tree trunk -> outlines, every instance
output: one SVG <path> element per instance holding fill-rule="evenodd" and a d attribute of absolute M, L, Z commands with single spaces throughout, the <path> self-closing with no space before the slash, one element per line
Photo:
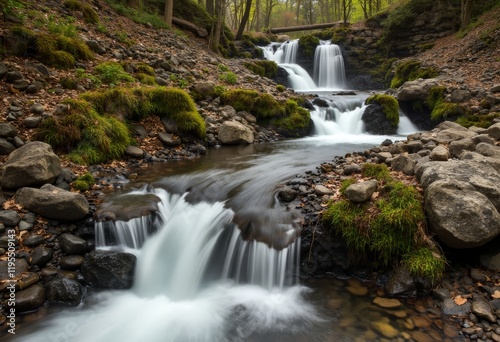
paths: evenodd
<path fill-rule="evenodd" d="M 165 19 L 166 24 L 171 27 L 172 26 L 173 10 L 173 0 L 165 0 L 164 21 Z"/>
<path fill-rule="evenodd" d="M 252 0 L 247 0 L 246 3 L 245 11 L 244 13 L 240 24 L 235 38 L 237 40 L 241 40 L 244 29 L 249 18 L 251 6 L 252 4 Z"/>
<path fill-rule="evenodd" d="M 300 22 L 300 12 L 301 0 L 297 0 L 296 9 L 296 21 L 298 25 Z"/>
<path fill-rule="evenodd" d="M 464 28 L 468 25 L 470 24 L 472 16 L 473 0 L 461 0 L 461 27 Z"/>
<path fill-rule="evenodd" d="M 213 16 L 215 14 L 214 11 L 214 0 L 206 0 L 206 11 L 211 15 L 209 16 Z"/>
<path fill-rule="evenodd" d="M 127 0 L 127 6 L 135 9 L 139 9 L 140 5 L 140 0 Z"/>
<path fill-rule="evenodd" d="M 211 31 L 210 43 L 210 47 L 212 51 L 219 53 L 220 52 L 219 48 L 222 29 L 222 25 L 224 21 L 225 0 L 215 0 L 215 13 L 216 19 Z"/>

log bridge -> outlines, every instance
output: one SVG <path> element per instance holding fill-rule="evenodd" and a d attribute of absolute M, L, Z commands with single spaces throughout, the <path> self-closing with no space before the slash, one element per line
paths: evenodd
<path fill-rule="evenodd" d="M 327 23 L 317 24 L 305 25 L 295 26 L 285 27 L 275 28 L 271 28 L 266 31 L 269 33 L 276 34 L 281 33 L 298 31 L 309 30 L 321 29 L 325 29 L 337 26 L 346 25 L 350 24 L 349 23 L 345 23 L 342 21 L 337 21 L 339 22 Z"/>

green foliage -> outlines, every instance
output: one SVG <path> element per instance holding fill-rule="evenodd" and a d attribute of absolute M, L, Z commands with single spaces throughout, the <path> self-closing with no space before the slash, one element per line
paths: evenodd
<path fill-rule="evenodd" d="M 124 71 L 122 65 L 117 62 L 109 61 L 111 62 L 105 62 L 100 64 L 96 66 L 95 70 L 96 76 L 100 79 L 102 83 L 107 84 L 113 86 L 121 82 L 133 82 L 134 78 L 130 75 Z"/>
<path fill-rule="evenodd" d="M 467 113 L 466 108 L 460 105 L 453 103 L 443 102 L 435 106 L 431 113 L 431 121 L 439 121 L 456 117 L 459 117 L 464 115 Z"/>
<path fill-rule="evenodd" d="M 229 72 L 230 70 L 226 65 L 222 64 L 218 64 L 218 70 L 221 72 Z"/>
<path fill-rule="evenodd" d="M 249 62 L 244 62 L 245 67 L 246 67 L 254 73 L 264 77 L 271 78 L 275 77 L 277 73 L 278 68 L 277 64 L 273 61 L 261 60 L 257 60 Z"/>
<path fill-rule="evenodd" d="M 83 40 L 68 37 L 64 36 L 58 36 L 56 40 L 57 46 L 60 50 L 68 52 L 78 60 L 89 60 L 93 58 L 94 54 Z"/>
<path fill-rule="evenodd" d="M 442 103 L 444 101 L 444 97 L 446 89 L 446 87 L 442 86 L 435 86 L 430 89 L 429 94 L 424 103 L 431 111 L 438 105 Z"/>
<path fill-rule="evenodd" d="M 398 127 L 399 123 L 399 104 L 397 100 L 393 96 L 382 94 L 376 94 L 371 96 L 366 99 L 365 104 L 370 104 L 375 102 L 381 105 L 384 113 L 386 117 L 390 122 L 392 127 Z"/>
<path fill-rule="evenodd" d="M 70 89 L 74 90 L 77 89 L 78 85 L 78 83 L 76 80 L 69 78 L 61 78 L 60 81 L 61 85 L 63 89 Z"/>
<path fill-rule="evenodd" d="M 73 188 L 80 191 L 86 191 L 90 189 L 95 183 L 95 180 L 91 173 L 87 173 L 77 178 L 73 183 Z"/>
<path fill-rule="evenodd" d="M 357 182 L 356 179 L 351 177 L 351 178 L 346 179 L 341 182 L 341 185 L 339 190 L 342 195 L 346 194 L 345 193 L 345 192 L 349 186 L 356 183 Z"/>
<path fill-rule="evenodd" d="M 286 116 L 272 121 L 272 125 L 276 127 L 279 132 L 288 137 L 299 137 L 303 136 L 307 134 L 310 122 L 310 112 L 306 109 L 301 107 L 293 100 L 290 99 L 285 102 L 284 108 L 285 107 Z"/>
<path fill-rule="evenodd" d="M 320 43 L 320 39 L 313 35 L 304 35 L 306 36 L 302 36 L 299 40 L 299 47 L 304 55 L 310 57 L 314 56 L 316 48 Z"/>
<path fill-rule="evenodd" d="M 12 15 L 16 12 L 25 7 L 22 1 L 18 0 L 0 0 L 0 6 L 2 13 L 4 17 L 7 15 Z"/>
<path fill-rule="evenodd" d="M 431 68 L 421 68 L 421 62 L 414 60 L 408 60 L 403 62 L 402 62 L 397 65 L 394 77 L 391 82 L 391 88 L 397 88 L 404 84 L 406 81 L 410 81 L 422 78 L 424 79 L 436 77 L 439 73 L 435 69 Z"/>
<path fill-rule="evenodd" d="M 421 247 L 411 251 L 402 257 L 402 264 L 407 267 L 412 275 L 427 278 L 434 282 L 440 279 L 445 271 L 446 261 L 441 254 L 433 251 L 427 247 Z"/>
<path fill-rule="evenodd" d="M 280 84 L 279 83 L 276 87 L 276 90 L 280 92 L 284 92 L 286 90 L 285 86 L 284 86 Z"/>
<path fill-rule="evenodd" d="M 243 40 L 249 42 L 254 45 L 261 46 L 266 46 L 270 44 L 271 44 L 271 42 L 270 38 L 266 34 L 258 32 L 245 32 L 242 37 Z"/>
<path fill-rule="evenodd" d="M 142 84 L 151 85 L 156 85 L 157 83 L 155 77 L 147 74 L 142 73 L 138 73 L 137 75 L 136 73 L 136 77 Z"/>
<path fill-rule="evenodd" d="M 390 175 L 389 169 L 388 168 L 385 164 L 381 164 L 365 163 L 362 168 L 362 173 L 364 177 L 370 178 L 374 178 L 379 181 L 384 181 L 386 182 L 391 180 L 392 178 Z"/>
<path fill-rule="evenodd" d="M 337 44 L 342 43 L 346 43 L 348 39 L 350 34 L 352 34 L 352 33 L 351 29 L 347 26 L 341 26 L 334 29 L 333 30 L 331 34 L 331 42 Z"/>
<path fill-rule="evenodd" d="M 221 85 L 215 85 L 214 88 L 214 94 L 216 97 L 220 97 L 223 93 L 227 91 L 226 87 L 225 87 Z"/>
<path fill-rule="evenodd" d="M 229 72 L 225 72 L 220 75 L 219 76 L 219 80 L 225 83 L 233 85 L 237 83 L 238 79 L 235 73 L 228 71 Z"/>
<path fill-rule="evenodd" d="M 58 51 L 53 51 L 44 59 L 47 64 L 54 67 L 62 69 L 69 69 L 74 67 L 75 63 L 75 58 L 69 53 L 65 51 L 56 50 Z"/>
<path fill-rule="evenodd" d="M 140 73 L 152 76 L 156 76 L 154 75 L 156 74 L 154 68 L 145 63 L 137 63 L 135 66 L 137 74 L 138 73 Z"/>
<path fill-rule="evenodd" d="M 96 11 L 93 10 L 91 6 L 87 4 L 80 1 L 74 0 L 67 0 L 64 2 L 64 6 L 70 10 L 75 11 L 81 11 L 85 22 L 88 23 L 93 24 L 97 24 L 99 21 L 99 17 Z"/>
<path fill-rule="evenodd" d="M 174 16 L 180 18 L 184 19 L 193 23 L 200 27 L 202 27 L 210 31 L 213 21 L 213 20 L 204 7 L 200 6 L 196 1 L 190 0 L 174 0 L 174 4 L 173 8 L 174 12 Z M 160 12 L 164 10 L 165 4 L 165 0 L 155 0 L 157 7 Z"/>
<path fill-rule="evenodd" d="M 127 33 L 122 31 L 120 31 L 115 33 L 116 39 L 120 42 L 124 44 L 128 47 L 130 47 L 134 45 L 136 43 L 131 39 L 130 39 Z"/>
<path fill-rule="evenodd" d="M 134 9 L 134 8 L 127 6 L 121 2 L 112 0 L 105 0 L 118 14 L 126 17 L 132 20 L 137 23 L 145 25 L 151 25 L 156 28 L 169 28 L 163 19 L 154 11 L 149 10 L 149 11 L 145 8 Z"/>
<path fill-rule="evenodd" d="M 45 26 L 48 32 L 54 35 L 60 35 L 71 38 L 76 38 L 78 35 L 77 28 L 75 24 L 75 20 L 73 17 L 61 18 L 57 17 L 53 15 L 49 15 L 45 22 Z"/>
<path fill-rule="evenodd" d="M 467 115 L 460 117 L 455 122 L 467 128 L 471 127 L 472 126 L 484 128 L 487 128 L 492 125 L 494 121 L 496 118 L 500 118 L 500 113 L 488 113 L 490 114 L 482 115 Z"/>

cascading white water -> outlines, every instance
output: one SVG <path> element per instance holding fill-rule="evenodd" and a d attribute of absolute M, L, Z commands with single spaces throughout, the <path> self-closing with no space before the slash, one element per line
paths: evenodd
<path fill-rule="evenodd" d="M 336 89 L 342 89 L 345 85 L 346 80 L 345 73 L 344 62 L 341 50 L 339 46 L 331 43 L 330 41 L 321 41 L 315 50 L 314 63 L 314 80 L 317 86 L 321 88 Z"/>

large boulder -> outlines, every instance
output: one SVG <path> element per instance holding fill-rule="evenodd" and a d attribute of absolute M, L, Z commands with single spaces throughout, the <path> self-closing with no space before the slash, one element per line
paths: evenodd
<path fill-rule="evenodd" d="M 398 90 L 396 94 L 396 98 L 400 101 L 425 100 L 429 95 L 431 89 L 439 84 L 435 79 L 417 79 L 417 80 L 405 82 Z"/>
<path fill-rule="evenodd" d="M 158 203 L 162 201 L 159 197 L 153 194 L 119 194 L 108 198 L 105 202 L 100 205 L 95 214 L 97 221 L 128 221 L 132 219 L 151 215 L 159 211 L 159 207 Z"/>
<path fill-rule="evenodd" d="M 16 312 L 25 312 L 32 311 L 37 309 L 44 304 L 46 298 L 45 291 L 44 287 L 40 284 L 36 284 L 31 286 L 26 289 L 16 292 Z"/>
<path fill-rule="evenodd" d="M 453 248 L 471 248 L 478 247 L 483 245 L 500 234 L 500 215 L 496 209 L 486 196 L 477 191 L 471 184 L 465 182 L 453 180 L 437 180 L 428 186 L 425 191 L 425 209 L 429 222 L 429 231 L 433 233 L 446 245 Z"/>
<path fill-rule="evenodd" d="M 95 287 L 113 289 L 127 289 L 132 287 L 136 262 L 136 258 L 133 254 L 122 252 L 95 250 L 86 255 L 83 263 L 81 269 L 82 274 L 86 282 Z"/>
<path fill-rule="evenodd" d="M 18 189 L 24 187 L 38 187 L 47 183 L 53 183 L 62 170 L 60 160 L 54 153 L 51 146 L 42 142 L 31 142 L 17 149 L 10 154 L 7 160 L 0 169 L 2 180 L 2 187 L 6 189 Z"/>
<path fill-rule="evenodd" d="M 236 144 L 249 144 L 253 143 L 254 139 L 254 134 L 249 128 L 242 124 L 236 121 L 226 121 L 220 126 L 218 135 L 219 141 L 223 144 L 227 145 Z"/>
<path fill-rule="evenodd" d="M 375 180 L 370 180 L 366 181 L 353 184 L 348 187 L 345 192 L 346 197 L 352 202 L 361 203 L 369 200 L 377 188 L 378 182 Z"/>
<path fill-rule="evenodd" d="M 64 277 L 60 275 L 56 275 L 58 276 L 51 277 L 45 284 L 47 300 L 52 303 L 63 303 L 76 306 L 81 302 L 84 293 L 82 285 L 75 280 Z"/>
<path fill-rule="evenodd" d="M 384 112 L 383 108 L 379 103 L 374 101 L 366 108 L 361 118 L 365 125 L 365 131 L 371 134 L 382 135 L 391 135 L 397 133 L 397 125 L 393 125 Z"/>
<path fill-rule="evenodd" d="M 64 221 L 75 221 L 84 218 L 89 212 L 89 204 L 83 195 L 64 190 L 49 184 L 47 184 L 38 189 L 25 187 L 20 189 L 16 192 L 15 201 L 31 211 L 46 218 Z"/>

